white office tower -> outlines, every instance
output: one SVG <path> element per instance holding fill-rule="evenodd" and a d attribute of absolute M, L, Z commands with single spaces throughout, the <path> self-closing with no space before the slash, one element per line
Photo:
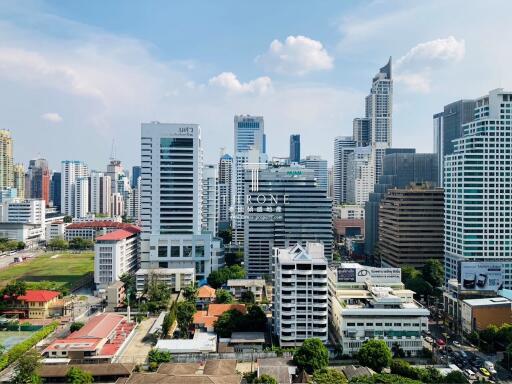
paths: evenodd
<path fill-rule="evenodd" d="M 66 160 L 61 162 L 61 212 L 66 215 L 70 216 L 74 216 L 76 211 L 75 203 L 77 198 L 75 196 L 77 184 L 77 180 L 88 176 L 88 169 L 86 165 L 80 161 Z"/>
<path fill-rule="evenodd" d="M 140 187 L 139 189 L 140 181 L 140 177 L 139 177 L 135 188 L 133 188 L 131 193 L 130 198 L 127 204 L 126 203 L 128 211 L 127 216 L 134 220 L 137 225 L 140 225 Z"/>
<path fill-rule="evenodd" d="M 273 273 L 274 299 L 273 315 L 274 323 L 274 332 L 279 339 L 280 346 L 290 347 L 299 346 L 308 338 L 318 338 L 327 344 L 328 338 L 328 304 L 327 261 L 324 255 L 322 243 L 308 243 L 304 245 L 298 244 L 288 248 L 274 248 L 274 268 Z"/>
<path fill-rule="evenodd" d="M 333 178 L 334 201 L 339 204 L 347 202 L 347 198 L 348 168 L 348 157 L 354 150 L 356 146 L 356 141 L 350 136 L 339 136 L 334 139 L 334 155 Z"/>
<path fill-rule="evenodd" d="M 124 215 L 125 211 L 125 205 L 124 198 L 122 194 L 118 192 L 111 194 L 111 207 L 110 209 L 112 217 L 119 217 Z"/>
<path fill-rule="evenodd" d="M 0 222 L 17 223 L 21 223 L 40 224 L 44 229 L 45 221 L 45 201 L 41 199 L 17 199 L 17 198 L 0 203 Z"/>
<path fill-rule="evenodd" d="M 90 179 L 89 184 L 90 190 L 90 194 L 89 198 L 90 202 L 90 213 L 111 216 L 111 190 L 112 189 L 110 176 L 104 174 L 104 173 L 95 171 L 91 171 Z"/>
<path fill-rule="evenodd" d="M 218 210 L 219 206 L 218 201 L 219 201 L 218 192 L 218 170 L 216 165 L 205 165 L 203 169 L 202 182 L 203 195 L 202 204 L 202 230 L 210 232 L 215 236 L 217 233 Z"/>
<path fill-rule="evenodd" d="M 198 280 L 205 278 L 213 270 L 223 263 L 223 250 L 211 233 L 201 233 L 202 215 L 202 182 L 203 160 L 200 126 L 196 124 L 178 124 L 153 122 L 141 124 L 141 224 L 142 228 L 141 241 L 141 268 L 148 273 L 157 269 L 194 268 Z"/>
<path fill-rule="evenodd" d="M 111 186 L 111 193 L 119 192 L 118 191 L 118 184 L 117 182 L 120 176 L 124 176 L 123 168 L 120 160 L 117 160 L 113 158 L 111 158 L 109 163 L 107 166 L 107 170 L 106 175 L 110 176 L 112 185 Z"/>
<path fill-rule="evenodd" d="M 307 169 L 313 170 L 315 177 L 317 181 L 317 186 L 327 191 L 328 189 L 328 177 L 327 160 L 323 160 L 320 156 L 314 156 L 310 155 L 303 159 L 299 163 Z"/>
<path fill-rule="evenodd" d="M 392 141 L 392 101 L 393 87 L 391 63 L 391 57 L 388 62 L 375 76 L 372 81 L 372 87 L 370 93 L 366 98 L 366 119 L 369 119 L 369 141 L 374 153 L 375 171 L 375 182 L 377 182 L 382 172 L 382 163 L 386 148 L 391 147 Z"/>
<path fill-rule="evenodd" d="M 244 239 L 243 230 L 244 221 L 242 216 L 244 201 L 244 187 L 245 165 L 248 161 L 248 150 L 256 151 L 257 155 L 251 154 L 252 161 L 257 162 L 266 162 L 266 140 L 264 132 L 264 120 L 262 116 L 239 115 L 235 115 L 234 120 L 234 146 L 235 152 L 234 166 L 233 209 L 233 242 L 239 244 L 243 244 Z"/>
<path fill-rule="evenodd" d="M 512 289 L 512 248 L 510 231 L 512 212 L 511 172 L 512 164 L 512 92 L 507 92 L 502 89 L 496 89 L 477 99 L 474 111 L 474 120 L 463 125 L 464 135 L 454 141 L 454 154 L 445 156 L 444 164 L 445 212 L 445 279 L 458 279 L 465 290 L 497 290 L 503 283 L 503 288 Z"/>
<path fill-rule="evenodd" d="M 89 181 L 88 177 L 79 177 L 76 181 L 74 199 L 74 212 L 73 217 L 80 218 L 87 217 L 89 212 Z"/>
<path fill-rule="evenodd" d="M 348 156 L 347 175 L 347 202 L 363 206 L 367 200 L 368 202 L 369 194 L 374 191 L 375 171 L 374 154 L 371 147 L 358 147 Z"/>
<path fill-rule="evenodd" d="M 223 223 L 225 226 L 230 220 L 230 209 L 232 205 L 232 197 L 233 163 L 233 158 L 229 154 L 225 154 L 220 158 L 219 165 L 219 177 L 218 181 L 219 185 L 219 223 Z"/>

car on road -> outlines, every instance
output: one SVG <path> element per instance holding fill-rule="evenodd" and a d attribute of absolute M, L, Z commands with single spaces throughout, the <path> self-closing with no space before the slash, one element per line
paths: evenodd
<path fill-rule="evenodd" d="M 454 340 L 452 344 L 457 347 L 460 347 L 461 346 L 460 342 L 459 342 L 456 340 Z"/>
<path fill-rule="evenodd" d="M 446 349 L 448 353 L 452 353 L 453 352 L 453 348 L 451 346 L 447 346 Z"/>
<path fill-rule="evenodd" d="M 477 376 L 474 372 L 469 369 L 465 369 L 463 372 L 464 375 L 470 380 L 477 380 Z"/>
<path fill-rule="evenodd" d="M 426 338 L 425 336 L 425 341 L 429 343 L 433 343 L 433 341 L 434 341 L 432 337 L 428 336 Z"/>
<path fill-rule="evenodd" d="M 492 375 L 490 373 L 486 368 L 482 367 L 481 366 L 480 371 L 484 376 L 489 377 Z"/>

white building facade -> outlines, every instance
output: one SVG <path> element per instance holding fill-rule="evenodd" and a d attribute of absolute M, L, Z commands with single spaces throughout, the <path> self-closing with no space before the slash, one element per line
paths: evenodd
<path fill-rule="evenodd" d="M 274 248 L 274 260 L 273 283 L 274 287 L 273 328 L 274 333 L 279 339 L 280 346 L 300 346 L 305 339 L 314 337 L 319 339 L 326 344 L 328 340 L 328 305 L 327 260 L 324 256 L 322 243 L 306 243 L 304 247 L 299 244 L 289 248 Z"/>
<path fill-rule="evenodd" d="M 308 155 L 305 159 L 300 160 L 300 164 L 302 165 L 307 169 L 313 169 L 314 175 L 317 180 L 317 185 L 321 188 L 327 191 L 328 187 L 328 177 L 327 160 L 324 160 L 319 156 Z"/>
<path fill-rule="evenodd" d="M 347 201 L 351 203 L 363 206 L 369 198 L 369 194 L 374 191 L 375 177 L 374 153 L 370 147 L 356 147 L 354 152 L 348 155 L 348 159 L 347 172 L 348 176 L 347 183 Z"/>
<path fill-rule="evenodd" d="M 216 165 L 205 165 L 203 169 L 202 182 L 203 195 L 202 202 L 203 213 L 202 214 L 202 230 L 210 232 L 214 235 L 216 235 L 218 231 L 219 205 L 218 175 L 218 169 Z"/>
<path fill-rule="evenodd" d="M 81 178 L 86 178 L 88 175 L 88 168 L 82 161 L 66 160 L 61 162 L 61 212 L 69 216 L 74 216 L 77 211 L 75 205 L 77 200 L 76 198 L 77 180 Z M 78 211 L 82 212 L 81 207 Z"/>
<path fill-rule="evenodd" d="M 333 183 L 334 201 L 337 203 L 342 203 L 347 202 L 348 166 L 348 157 L 354 150 L 356 146 L 356 141 L 350 136 L 339 136 L 334 139 L 334 155 L 333 178 Z"/>

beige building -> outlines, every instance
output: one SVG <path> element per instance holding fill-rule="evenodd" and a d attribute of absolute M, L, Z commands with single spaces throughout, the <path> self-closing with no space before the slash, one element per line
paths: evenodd
<path fill-rule="evenodd" d="M 494 297 L 490 298 L 470 299 L 461 301 L 461 312 L 462 328 L 464 332 L 469 334 L 473 331 L 482 331 L 491 325 L 495 325 L 499 327 L 503 325 L 512 323 L 512 301 L 503 297 Z"/>
<path fill-rule="evenodd" d="M 14 166 L 13 181 L 13 185 L 15 189 L 16 187 L 17 193 L 17 197 L 21 199 L 25 197 L 25 170 L 24 165 L 20 163 L 21 164 L 15 164 Z"/>
<path fill-rule="evenodd" d="M 254 294 L 255 301 L 259 303 L 265 296 L 265 279 L 230 279 L 227 283 L 228 288 L 236 299 L 240 300 L 243 292 L 250 291 Z"/>
<path fill-rule="evenodd" d="M 14 186 L 14 182 L 13 159 L 13 148 L 11 134 L 10 130 L 0 130 L 0 190 Z"/>

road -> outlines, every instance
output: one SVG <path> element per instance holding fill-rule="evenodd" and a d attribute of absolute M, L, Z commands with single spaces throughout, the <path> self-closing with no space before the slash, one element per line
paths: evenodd
<path fill-rule="evenodd" d="M 144 339 L 147 335 L 148 332 L 155 321 L 157 317 L 153 317 L 144 320 L 138 325 L 135 331 L 135 334 L 130 342 L 127 346 L 122 352 L 115 360 L 115 362 L 122 363 L 126 363 L 145 364 L 147 356 L 149 352 L 153 346 L 150 341 L 145 341 Z"/>
<path fill-rule="evenodd" d="M 12 255 L 8 255 L 0 256 L 0 269 L 2 269 L 12 265 L 13 262 L 15 257 L 35 257 L 39 256 L 44 253 L 43 252 L 42 250 L 34 249 L 30 250 L 25 250 L 19 251 Z"/>

